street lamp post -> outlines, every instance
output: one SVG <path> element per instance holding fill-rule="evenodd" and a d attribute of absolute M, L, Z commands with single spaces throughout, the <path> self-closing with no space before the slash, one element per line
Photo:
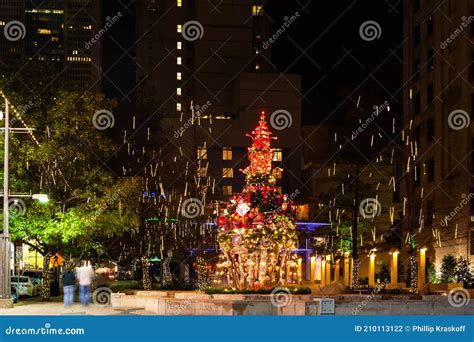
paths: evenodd
<path fill-rule="evenodd" d="M 10 246 L 9 223 L 9 145 L 9 104 L 7 99 L 5 99 L 5 110 L 4 119 L 5 123 L 4 136 L 4 162 L 3 197 L 3 232 L 0 236 L 0 243 L 1 241 L 0 250 L 0 308 L 10 308 L 14 306 L 11 298 L 10 257 Z"/>
<path fill-rule="evenodd" d="M 12 308 L 13 304 L 11 295 L 10 245 L 11 241 L 9 231 L 9 157 L 9 136 L 11 131 L 26 132 L 30 132 L 31 128 L 21 129 L 10 129 L 9 112 L 9 102 L 5 97 L 5 111 L 2 119 L 5 121 L 4 132 L 4 167 L 3 190 L 2 197 L 3 195 L 3 232 L 0 236 L 0 308 Z M 48 196 L 44 194 L 20 194 L 15 197 L 30 197 L 43 203 L 48 202 Z"/>

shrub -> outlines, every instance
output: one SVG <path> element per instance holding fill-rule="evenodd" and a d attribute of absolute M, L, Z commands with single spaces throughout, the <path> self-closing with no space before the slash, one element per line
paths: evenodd
<path fill-rule="evenodd" d="M 465 286 L 466 287 L 470 287 L 472 283 L 472 275 L 470 269 L 470 264 L 468 260 L 467 260 L 463 257 L 459 257 L 456 264 L 454 272 L 456 277 L 457 281 L 462 282 Z"/>
<path fill-rule="evenodd" d="M 450 254 L 444 256 L 442 260 L 441 271 L 441 281 L 443 282 L 454 283 L 457 281 L 456 272 L 456 268 L 457 262 L 454 256 Z"/>
<path fill-rule="evenodd" d="M 380 260 L 382 261 L 377 262 L 378 270 L 377 276 L 381 283 L 382 282 L 389 282 L 390 280 L 390 266 L 386 261 Z"/>
<path fill-rule="evenodd" d="M 269 288 L 249 289 L 245 289 L 239 290 L 232 288 L 207 287 L 204 292 L 209 295 L 218 294 L 270 294 L 276 288 Z M 287 289 L 293 294 L 298 295 L 302 295 L 311 294 L 311 288 L 307 287 L 288 286 Z"/>
<path fill-rule="evenodd" d="M 440 283 L 440 280 L 438 276 L 437 277 L 436 269 L 435 265 L 432 263 L 428 263 L 426 269 L 426 281 L 427 283 L 438 284 Z"/>

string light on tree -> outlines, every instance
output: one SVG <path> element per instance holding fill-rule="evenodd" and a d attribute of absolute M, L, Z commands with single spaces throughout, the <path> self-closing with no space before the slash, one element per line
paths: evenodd
<path fill-rule="evenodd" d="M 272 163 L 274 151 L 271 147 L 271 135 L 266 122 L 265 113 L 262 110 L 258 124 L 251 134 L 252 144 L 248 149 L 249 166 L 243 171 L 246 176 L 246 184 L 242 192 L 231 197 L 223 215 L 218 218 L 219 231 L 218 240 L 223 253 L 223 260 L 218 264 L 219 274 L 225 277 L 235 287 L 240 289 L 266 287 L 298 281 L 297 263 L 292 258 L 292 252 L 296 245 L 296 227 L 292 216 L 293 210 L 291 200 L 285 195 L 280 194 L 275 185 L 276 179 L 272 173 Z M 292 266 L 296 271 L 291 271 Z"/>

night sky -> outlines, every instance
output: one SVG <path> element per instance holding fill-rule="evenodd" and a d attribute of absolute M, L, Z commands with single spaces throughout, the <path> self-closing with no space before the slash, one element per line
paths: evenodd
<path fill-rule="evenodd" d="M 338 122 L 343 115 L 337 115 L 342 107 L 340 103 L 350 95 L 347 105 L 352 107 L 359 95 L 369 94 L 378 93 L 380 98 L 390 101 L 393 108 L 397 109 L 401 96 L 400 90 L 402 82 L 402 15 L 401 0 L 369 1 L 351 1 L 347 0 L 327 1 L 293 0 L 295 1 L 268 1 L 264 9 L 274 22 L 273 28 L 275 32 L 281 25 L 285 16 L 291 16 L 298 10 L 301 16 L 273 45 L 273 63 L 279 72 L 302 74 L 304 100 L 302 99 L 304 125 L 321 122 L 330 115 L 330 121 Z M 125 97 L 134 86 L 134 15 L 133 0 L 104 1 L 103 16 L 112 15 L 120 11 L 124 14 L 119 25 L 114 25 L 103 41 L 103 70 L 106 75 L 104 82 L 104 90 L 107 95 L 118 98 L 123 103 L 130 102 L 131 96 Z M 380 24 L 382 31 L 380 39 L 368 42 L 362 40 L 359 34 L 359 28 L 362 23 L 369 20 L 374 20 Z M 128 50 L 129 56 L 122 57 L 115 67 L 110 67 Z"/>

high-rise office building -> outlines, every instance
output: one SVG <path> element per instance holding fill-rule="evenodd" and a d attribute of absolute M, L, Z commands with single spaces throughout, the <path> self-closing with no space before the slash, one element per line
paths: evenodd
<path fill-rule="evenodd" d="M 100 40 L 92 44 L 93 37 L 101 30 L 101 10 L 100 1 L 76 0 L 46 0 L 39 2 L 28 0 L 5 0 L 0 3 L 0 29 L 2 33 L 0 37 L 0 65 L 7 70 L 18 70 L 22 64 L 32 60 L 48 61 L 52 65 L 57 66 L 58 73 L 64 80 L 67 88 L 71 90 L 100 90 L 101 59 Z"/>
<path fill-rule="evenodd" d="M 470 258 L 474 253 L 474 183 L 473 179 L 474 165 L 474 127 L 472 123 L 474 104 L 474 97 L 472 87 L 474 78 L 473 67 L 474 52 L 472 44 L 474 37 L 474 1 L 466 0 L 404 0 L 404 35 L 407 39 L 404 43 L 404 81 L 403 104 L 405 139 L 409 159 L 410 181 L 405 181 L 404 196 L 411 220 L 404 223 L 405 234 L 414 234 L 419 248 L 427 247 L 427 255 L 439 268 L 443 256 L 450 254 Z"/>
<path fill-rule="evenodd" d="M 252 143 L 245 135 L 253 130 L 258 121 L 260 110 L 265 109 L 269 117 L 275 110 L 284 110 L 292 121 L 286 129 L 272 131 L 279 137 L 273 144 L 278 150 L 275 156 L 275 163 L 283 168 L 282 174 L 277 175 L 279 185 L 284 192 L 294 190 L 298 187 L 301 156 L 297 148 L 300 142 L 301 93 L 300 76 L 273 72 L 271 60 L 271 48 L 264 44 L 273 33 L 272 23 L 264 11 L 263 1 L 242 0 L 206 1 L 137 0 L 136 5 L 136 24 L 137 40 L 136 49 L 138 102 L 147 104 L 145 118 L 163 118 L 172 142 L 181 147 L 190 160 L 198 159 L 203 172 L 217 180 L 216 193 L 225 196 L 239 191 L 244 184 L 244 176 L 238 171 L 248 164 L 246 160 L 247 148 Z M 187 130 L 177 139 L 173 139 L 174 134 L 191 116 L 191 105 L 199 106 L 200 123 L 197 128 L 200 132 L 199 142 L 202 146 L 186 147 L 183 142 L 192 130 Z"/>

